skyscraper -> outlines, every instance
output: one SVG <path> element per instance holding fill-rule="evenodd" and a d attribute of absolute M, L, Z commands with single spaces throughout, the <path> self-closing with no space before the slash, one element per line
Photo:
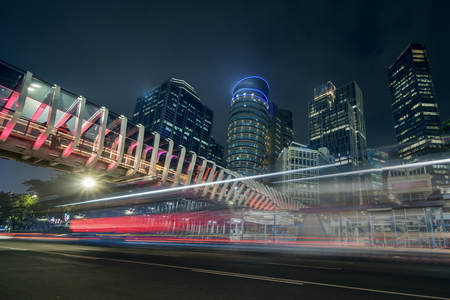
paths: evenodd
<path fill-rule="evenodd" d="M 444 145 L 439 136 L 441 123 L 428 61 L 427 54 L 423 45 L 411 43 L 388 69 L 388 78 L 392 110 L 395 132 L 398 148 L 398 156 L 406 162 L 414 162 L 418 161 L 420 156 L 433 153 Z"/>
<path fill-rule="evenodd" d="M 284 147 L 289 147 L 293 142 L 294 137 L 293 124 L 293 114 L 291 111 L 287 110 L 281 110 L 283 116 L 284 126 L 284 133 L 283 131 L 284 137 Z"/>
<path fill-rule="evenodd" d="M 352 108 L 354 113 L 355 128 L 356 140 L 356 145 L 357 157 L 359 169 L 366 169 L 369 165 L 367 151 L 367 145 L 364 113 L 362 92 L 356 83 L 354 81 L 339 88 L 335 90 L 336 99 L 336 103 L 341 103 L 348 102 Z"/>
<path fill-rule="evenodd" d="M 269 146 L 267 154 L 267 162 L 269 166 L 269 171 L 274 173 L 276 160 L 279 155 L 284 147 L 289 147 L 293 141 L 293 115 L 291 111 L 287 110 L 283 110 L 278 107 L 275 103 L 271 102 L 269 104 L 270 121 L 269 128 Z"/>
<path fill-rule="evenodd" d="M 326 147 L 335 158 L 337 166 L 341 172 L 358 170 L 358 152 L 356 131 L 355 116 L 351 105 L 349 101 L 336 102 L 336 87 L 330 82 L 329 82 L 314 90 L 314 100 L 309 103 L 309 146 L 314 149 Z"/>
<path fill-rule="evenodd" d="M 380 169 L 388 166 L 388 153 L 373 149 L 368 149 L 368 157 L 371 170 L 372 169 Z M 385 197 L 383 193 L 383 175 L 381 171 L 372 171 L 371 176 L 373 188 L 373 192 L 374 198 L 375 203 L 379 203 L 383 201 Z"/>
<path fill-rule="evenodd" d="M 367 146 L 365 130 L 365 124 L 362 93 L 356 82 L 352 82 L 337 89 L 331 82 L 327 83 L 314 90 L 314 100 L 309 103 L 309 133 L 310 147 L 314 149 L 325 147 L 329 149 L 331 155 L 335 157 L 337 168 L 342 172 L 360 170 L 368 168 Z M 370 193 L 371 189 L 370 175 L 365 175 L 347 176 L 348 181 L 346 186 L 352 186 L 351 194 L 353 194 L 351 202 L 357 204 L 371 202 L 372 197 Z"/>
<path fill-rule="evenodd" d="M 264 170 L 267 150 L 269 145 L 267 137 L 268 135 L 270 118 L 268 101 L 269 85 L 266 80 L 258 76 L 250 76 L 242 79 L 234 86 L 229 117 L 227 148 L 227 168 L 242 175 L 255 175 L 262 174 Z"/>
<path fill-rule="evenodd" d="M 133 122 L 143 124 L 147 130 L 157 132 L 163 137 L 172 139 L 176 144 L 185 146 L 188 151 L 194 151 L 199 155 L 207 158 L 209 154 L 209 148 L 212 131 L 212 127 L 214 115 L 214 111 L 202 103 L 192 86 L 182 80 L 171 78 L 150 91 L 140 96 L 137 100 L 133 117 Z"/>
<path fill-rule="evenodd" d="M 215 162 L 217 164 L 221 166 L 223 166 L 224 147 L 216 143 L 214 138 L 211 135 L 211 138 L 209 148 L 209 152 L 208 159 Z"/>

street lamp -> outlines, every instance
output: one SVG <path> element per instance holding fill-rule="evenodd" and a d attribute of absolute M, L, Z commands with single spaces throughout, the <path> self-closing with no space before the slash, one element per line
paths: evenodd
<path fill-rule="evenodd" d="M 94 187 L 95 183 L 95 181 L 91 178 L 85 178 L 82 183 L 83 183 L 83 186 L 87 188 L 91 188 Z"/>

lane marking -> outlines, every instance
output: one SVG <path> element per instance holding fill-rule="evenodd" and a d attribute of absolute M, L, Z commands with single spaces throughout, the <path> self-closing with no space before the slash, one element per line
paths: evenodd
<path fill-rule="evenodd" d="M 262 276 L 244 274 L 219 271 L 200 269 L 192 269 L 191 271 L 195 272 L 211 274 L 220 275 L 226 276 L 243 278 L 260 280 L 267 281 L 286 283 L 292 284 L 303 285 L 304 283 L 300 281 L 278 278 Z"/>
<path fill-rule="evenodd" d="M 356 290 L 367 291 L 372 292 L 389 294 L 406 296 L 422 298 L 428 299 L 449 300 L 450 300 L 450 298 L 437 297 L 433 296 L 422 295 L 405 293 L 389 291 L 363 288 L 346 286 L 337 285 L 321 283 L 313 282 L 301 281 L 307 284 L 323 286 L 339 288 Z"/>
<path fill-rule="evenodd" d="M 147 255 L 157 256 L 161 256 L 176 257 L 180 257 L 182 256 L 178 255 L 162 254 L 148 253 L 147 253 L 143 253 Z"/>
<path fill-rule="evenodd" d="M 92 257 L 87 257 L 78 255 L 64 254 L 59 254 L 61 255 L 69 257 L 81 258 L 85 258 L 90 259 L 97 260 L 100 258 Z M 48 252 L 42 251 L 42 253 L 54 253 L 52 252 Z"/>
<path fill-rule="evenodd" d="M 345 289 L 365 291 L 371 292 L 405 296 L 429 299 L 446 300 L 450 300 L 450 298 L 437 297 L 433 296 L 422 295 L 405 293 L 382 290 L 377 290 L 373 289 L 354 287 L 314 282 L 312 282 L 279 278 L 265 277 L 266 279 L 281 280 L 285 283 L 292 284 L 306 284 L 338 288 Z M 251 279 L 256 279 L 263 280 L 264 276 L 250 275 L 246 274 L 232 273 L 219 271 L 178 266 L 161 264 L 133 261 L 116 259 L 96 257 L 84 256 L 76 256 L 81 258 L 94 259 L 114 261 L 121 262 L 164 267 L 189 270 L 196 272 L 200 272 L 219 275 L 238 277 L 236 275 L 244 276 L 248 276 L 247 278 L 254 277 Z M 31 250 L 31 251 L 52 254 L 67 256 L 71 256 L 70 255 L 54 252 L 47 252 Z M 28 250 L 22 249 L 16 249 L 19 250 L 26 251 Z M 1 247 L 4 248 L 10 248 L 8 247 Z"/>
<path fill-rule="evenodd" d="M 355 262 L 351 262 L 335 261 L 322 260 L 306 259 L 294 259 L 297 260 L 302 260 L 311 261 L 322 262 L 337 263 L 355 264 Z"/>
<path fill-rule="evenodd" d="M 274 263 L 265 262 L 265 264 L 272 265 L 292 266 L 294 267 L 311 268 L 323 269 L 336 270 L 341 270 L 341 268 L 322 267 L 316 266 L 298 265 L 294 264 L 290 264 Z"/>
<path fill-rule="evenodd" d="M 225 255 L 221 253 L 212 253 L 198 252 L 190 252 L 188 253 L 197 254 L 202 254 L 202 255 L 206 254 L 221 255 Z"/>

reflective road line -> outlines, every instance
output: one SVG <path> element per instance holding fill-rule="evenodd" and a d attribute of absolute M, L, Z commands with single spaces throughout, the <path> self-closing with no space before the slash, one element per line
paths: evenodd
<path fill-rule="evenodd" d="M 311 268 L 321 269 L 336 270 L 341 270 L 341 268 L 324 267 L 314 266 L 303 265 L 289 264 L 275 263 L 271 263 L 265 262 L 265 264 L 274 265 L 290 266 L 294 267 Z"/>

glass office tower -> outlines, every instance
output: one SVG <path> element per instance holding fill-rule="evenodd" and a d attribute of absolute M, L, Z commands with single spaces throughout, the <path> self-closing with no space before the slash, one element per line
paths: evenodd
<path fill-rule="evenodd" d="M 362 93 L 356 82 L 352 82 L 337 89 L 331 82 L 327 83 L 314 90 L 314 100 L 309 103 L 309 138 L 310 142 L 309 146 L 314 149 L 326 147 L 335 158 L 337 168 L 342 172 L 361 170 L 368 168 L 367 146 L 365 130 L 365 123 Z M 347 176 L 347 180 L 348 192 L 350 196 L 348 202 L 355 204 L 366 204 L 372 202 L 372 187 L 370 175 L 364 175 Z"/>
<path fill-rule="evenodd" d="M 209 149 L 212 131 L 212 127 L 214 115 L 214 111 L 202 103 L 192 86 L 182 80 L 171 78 L 150 91 L 140 96 L 137 100 L 133 117 L 133 122 L 143 124 L 147 130 L 157 132 L 163 137 L 172 139 L 176 145 L 181 145 L 185 146 L 187 151 L 194 151 L 199 155 L 207 158 L 209 154 Z"/>
<path fill-rule="evenodd" d="M 211 136 L 208 159 L 215 162 L 217 164 L 221 166 L 223 166 L 224 147 L 216 143 L 214 138 Z"/>
<path fill-rule="evenodd" d="M 309 103 L 309 146 L 314 149 L 326 147 L 336 159 L 336 164 L 341 172 L 353 171 L 358 169 L 358 151 L 355 118 L 354 112 L 350 102 L 346 100 L 341 102 L 336 102 L 335 86 L 329 82 L 314 90 L 314 100 Z"/>
<path fill-rule="evenodd" d="M 244 176 L 251 175 L 258 175 L 263 173 L 266 164 L 265 159 L 265 155 L 268 150 L 269 142 L 267 138 L 268 134 L 270 118 L 268 101 L 269 85 L 266 80 L 258 76 L 249 76 L 239 81 L 234 87 L 229 118 L 227 146 L 227 168 Z"/>
<path fill-rule="evenodd" d="M 432 154 L 444 146 L 439 136 L 441 123 L 428 61 L 427 54 L 423 45 L 410 43 L 409 45 L 393 64 L 388 68 L 388 79 L 395 132 L 398 148 L 398 157 L 408 162 L 414 162 L 419 161 L 419 157 L 428 154 Z"/>
<path fill-rule="evenodd" d="M 389 166 L 388 161 L 389 158 L 388 153 L 384 152 L 374 149 L 368 149 L 368 157 L 371 170 L 372 169 L 379 169 L 384 168 Z M 382 202 L 382 201 L 386 202 L 383 191 L 384 188 L 383 183 L 383 175 L 381 171 L 374 171 L 370 173 L 372 181 L 373 188 L 374 202 L 378 204 Z"/>
<path fill-rule="evenodd" d="M 293 126 L 293 114 L 291 111 L 287 110 L 281 110 L 283 116 L 284 128 L 283 127 L 284 131 L 283 133 L 284 137 L 284 147 L 289 147 L 293 142 L 294 135 Z"/>
<path fill-rule="evenodd" d="M 341 103 L 348 102 L 353 109 L 355 125 L 356 143 L 357 156 L 356 157 L 358 161 L 359 169 L 364 169 L 368 168 L 369 164 L 367 152 L 367 145 L 364 113 L 362 92 L 357 84 L 354 81 L 339 88 L 335 90 L 336 103 Z"/>

